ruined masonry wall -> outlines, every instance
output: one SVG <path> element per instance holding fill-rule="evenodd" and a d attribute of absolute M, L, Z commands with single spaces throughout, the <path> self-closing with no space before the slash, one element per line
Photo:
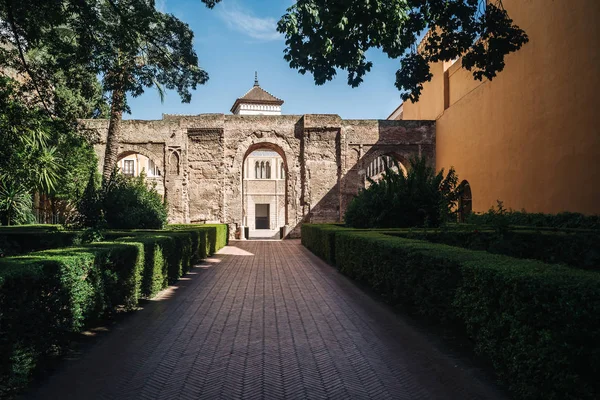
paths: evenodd
<path fill-rule="evenodd" d="M 403 164 L 413 155 L 424 155 L 435 162 L 435 121 L 342 120 L 338 115 L 315 115 L 247 116 L 216 114 L 204 114 L 196 116 L 165 116 L 159 121 L 124 120 L 120 155 L 139 153 L 151 158 L 163 173 L 165 195 L 169 205 L 169 221 L 180 223 L 217 222 L 228 223 L 233 229 L 243 223 L 242 172 L 244 159 L 252 151 L 263 147 L 278 151 L 284 159 L 287 169 L 286 190 L 287 194 L 282 206 L 286 213 L 286 224 L 291 237 L 299 236 L 301 222 L 340 222 L 348 204 L 365 184 L 365 169 L 370 162 L 381 155 L 392 155 Z M 108 125 L 107 120 L 84 120 L 84 125 L 94 139 L 95 147 L 102 168 Z"/>

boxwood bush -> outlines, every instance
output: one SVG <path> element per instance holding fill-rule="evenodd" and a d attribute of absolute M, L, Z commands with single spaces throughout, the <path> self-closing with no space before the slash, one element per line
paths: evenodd
<path fill-rule="evenodd" d="M 345 230 L 337 230 L 334 234 L 333 258 L 338 269 L 345 274 L 370 286 L 392 304 L 401 304 L 408 309 L 466 333 L 478 352 L 491 361 L 497 374 L 517 399 L 595 399 L 600 391 L 600 382 L 597 378 L 600 371 L 600 277 L 596 273 L 571 269 L 534 260 L 527 260 L 422 241 L 389 236 L 376 232 Z M 302 231 L 313 235 L 320 226 L 304 225 Z M 331 226 L 324 226 L 323 231 L 330 232 Z"/>
<path fill-rule="evenodd" d="M 63 231 L 56 225 L 42 226 L 37 225 L 31 226 L 25 225 L 16 227 L 0 227 L 0 257 L 24 254 L 29 252 L 70 246 L 80 244 L 84 233 L 81 231 Z"/>
<path fill-rule="evenodd" d="M 328 224 L 303 224 L 301 234 L 301 243 L 316 255 L 332 265 L 335 265 L 335 237 L 336 233 L 349 230 L 350 229 L 338 225 Z"/>
<path fill-rule="evenodd" d="M 143 252 L 140 245 L 132 243 L 104 243 L 87 246 L 38 252 L 25 256 L 6 258 L 0 262 L 0 375 L 0 388 L 17 387 L 26 383 L 32 371 L 49 356 L 59 354 L 70 338 L 70 334 L 81 331 L 86 325 L 103 317 L 121 305 L 131 309 L 137 305 L 143 260 Z"/>
<path fill-rule="evenodd" d="M 180 231 L 181 230 L 201 232 L 206 232 L 207 236 L 206 240 L 206 255 L 211 255 L 228 244 L 229 236 L 229 230 L 228 225 L 224 224 L 173 224 L 166 226 L 168 230 Z"/>
<path fill-rule="evenodd" d="M 226 226 L 182 227 L 178 230 L 113 232 L 106 234 L 114 240 L 81 246 L 35 252 L 25 255 L 0 259 L 0 395 L 12 388 L 23 387 L 29 380 L 33 371 L 43 369 L 44 363 L 49 357 L 59 355 L 66 347 L 73 335 L 110 314 L 119 308 L 134 309 L 141 297 L 151 297 L 187 272 L 196 261 L 206 253 L 206 248 L 219 249 L 223 243 L 223 232 Z"/>
<path fill-rule="evenodd" d="M 502 254 L 517 258 L 536 259 L 548 263 L 559 263 L 568 265 L 576 268 L 600 271 L 600 234 L 589 232 L 542 232 L 522 230 L 510 231 L 500 233 L 491 231 L 482 231 L 476 229 L 469 231 L 425 231 L 419 230 L 399 232 L 388 232 L 389 235 L 418 239 L 476 250 L 482 250 L 497 254 Z"/>
<path fill-rule="evenodd" d="M 491 208 L 487 213 L 473 213 L 468 216 L 467 221 L 472 224 L 481 225 L 490 225 L 505 224 L 515 226 L 522 226 L 564 229 L 587 229 L 600 230 L 600 215 L 585 215 L 580 213 L 568 212 L 564 212 L 556 214 L 530 213 L 523 211 L 516 211 L 504 209 L 503 203 L 499 200 L 496 208 Z"/>

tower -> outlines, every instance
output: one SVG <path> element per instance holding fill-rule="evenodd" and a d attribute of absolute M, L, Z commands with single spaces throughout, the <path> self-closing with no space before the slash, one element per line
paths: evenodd
<path fill-rule="evenodd" d="M 237 99 L 231 109 L 231 112 L 235 115 L 281 115 L 281 107 L 284 101 L 274 96 L 265 90 L 261 88 L 259 84 L 257 72 L 255 72 L 255 77 L 254 86 L 243 96 Z"/>

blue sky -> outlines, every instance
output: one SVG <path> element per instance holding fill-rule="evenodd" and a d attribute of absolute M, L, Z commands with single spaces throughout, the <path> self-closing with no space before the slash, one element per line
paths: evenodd
<path fill-rule="evenodd" d="M 155 0 L 159 9 L 173 14 L 190 25 L 195 35 L 195 48 L 202 66 L 209 74 L 210 80 L 193 92 L 191 104 L 182 104 L 176 92 L 168 92 L 162 105 L 156 89 L 148 89 L 143 96 L 128 99 L 133 114 L 124 117 L 128 119 L 161 119 L 162 113 L 173 114 L 228 113 L 235 100 L 246 93 L 254 83 L 254 71 L 258 71 L 261 87 L 285 101 L 283 114 L 305 114 L 314 113 L 337 114 L 346 119 L 385 119 L 401 102 L 399 91 L 394 86 L 395 72 L 399 66 L 398 60 L 390 60 L 382 53 L 374 51 L 369 54 L 369 59 L 374 62 L 374 67 L 360 87 L 353 89 L 346 84 L 346 74 L 343 70 L 334 80 L 322 86 L 315 86 L 312 75 L 300 75 L 297 70 L 291 69 L 283 58 L 284 40 L 276 31 L 276 23 L 293 1 L 289 0 L 224 0 L 212 10 L 207 9 L 200 0 Z"/>

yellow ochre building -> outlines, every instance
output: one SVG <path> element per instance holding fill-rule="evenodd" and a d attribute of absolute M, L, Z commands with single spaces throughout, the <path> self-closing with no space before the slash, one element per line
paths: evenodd
<path fill-rule="evenodd" d="M 501 199 L 506 207 L 531 212 L 555 213 L 565 211 L 600 214 L 600 137 L 598 117 L 600 113 L 600 0 L 504 0 L 503 4 L 510 16 L 529 36 L 530 40 L 522 49 L 506 57 L 506 68 L 492 81 L 476 81 L 470 72 L 462 68 L 460 61 L 432 64 L 433 79 L 425 85 L 420 101 L 416 103 L 405 102 L 388 117 L 395 120 L 436 120 L 436 169 L 455 167 L 461 181 L 466 180 L 470 186 L 473 212 L 485 211 Z"/>

